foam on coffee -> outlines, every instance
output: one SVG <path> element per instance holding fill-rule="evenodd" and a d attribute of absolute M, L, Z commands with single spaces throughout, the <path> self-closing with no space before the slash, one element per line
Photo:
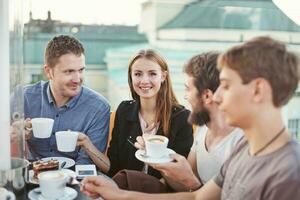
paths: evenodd
<path fill-rule="evenodd" d="M 64 174 L 60 172 L 52 171 L 53 172 L 49 171 L 48 172 L 44 172 L 39 175 L 39 179 L 42 179 L 40 178 L 45 179 L 51 180 L 54 179 L 60 179 L 64 177 Z"/>
<path fill-rule="evenodd" d="M 156 143 L 160 143 L 158 144 L 164 143 L 164 140 L 159 138 L 152 138 L 148 139 L 149 142 Z"/>

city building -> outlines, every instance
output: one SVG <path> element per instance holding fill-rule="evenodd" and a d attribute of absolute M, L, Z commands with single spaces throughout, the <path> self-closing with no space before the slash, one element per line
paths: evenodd
<path fill-rule="evenodd" d="M 44 78 L 43 76 L 44 50 L 47 43 L 52 37 L 58 34 L 71 34 L 82 42 L 85 48 L 86 56 L 86 75 L 85 83 L 90 87 L 106 95 L 106 85 L 107 79 L 106 72 L 107 66 L 104 59 L 106 50 L 109 48 L 123 47 L 125 46 L 147 42 L 146 35 L 137 33 L 137 26 L 111 25 L 89 25 L 69 23 L 62 22 L 58 20 L 53 20 L 51 17 L 51 13 L 49 10 L 47 19 L 44 20 L 40 19 L 33 19 L 31 12 L 29 22 L 24 25 L 24 35 L 23 52 L 25 69 L 24 82 L 27 83 L 32 83 Z"/>
<path fill-rule="evenodd" d="M 114 110 L 123 99 L 131 99 L 127 81 L 127 69 L 130 58 L 140 49 L 153 48 L 165 57 L 170 67 L 170 72 L 175 91 L 180 102 L 188 107 L 184 99 L 184 91 L 182 71 L 182 67 L 187 59 L 196 54 L 208 51 L 223 51 L 232 46 L 259 35 L 268 35 L 286 42 L 289 48 L 300 55 L 300 27 L 290 19 L 270 0 L 180 0 L 147 0 L 142 5 L 141 21 L 138 26 L 106 25 L 89 25 L 65 23 L 52 19 L 49 11 L 47 20 L 31 19 L 24 27 L 24 42 L 25 82 L 34 82 L 41 79 L 44 47 L 47 41 L 56 34 L 72 34 L 83 42 L 86 48 L 87 69 L 86 74 L 86 85 L 104 94 L 110 101 Z M 288 129 L 300 139 L 300 87 L 293 98 L 283 111 Z"/>
<path fill-rule="evenodd" d="M 117 48 L 112 48 L 106 51 L 106 60 L 109 73 L 114 84 L 110 84 L 110 87 L 125 99 L 128 95 L 127 77 L 119 74 L 126 74 L 127 67 L 125 65 L 132 54 L 142 48 L 153 48 L 159 51 L 167 60 L 170 66 L 173 84 L 178 98 L 180 102 L 188 106 L 183 99 L 184 94 L 182 70 L 185 61 L 193 55 L 203 52 L 210 51 L 222 51 L 234 45 L 259 35 L 268 35 L 278 39 L 287 43 L 289 48 L 300 56 L 300 26 L 295 23 L 290 19 L 270 0 L 215 0 L 211 1 L 201 0 L 196 1 L 188 0 L 148 0 L 142 4 L 142 18 L 139 27 L 139 32 L 146 34 L 150 43 L 145 44 L 131 45 L 127 47 Z M 294 97 L 284 109 L 284 114 L 286 123 L 289 129 L 294 135 L 300 139 L 300 86 Z M 107 93 L 112 97 L 115 93 Z"/>

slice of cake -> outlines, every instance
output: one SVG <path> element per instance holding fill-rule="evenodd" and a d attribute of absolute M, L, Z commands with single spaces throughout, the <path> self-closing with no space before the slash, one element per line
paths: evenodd
<path fill-rule="evenodd" d="M 45 161 L 41 161 L 41 160 L 33 162 L 33 165 L 32 165 L 34 173 L 33 178 L 37 180 L 38 179 L 37 177 L 40 172 L 52 170 L 58 170 L 59 168 L 59 161 L 54 159 L 50 159 L 52 160 Z"/>

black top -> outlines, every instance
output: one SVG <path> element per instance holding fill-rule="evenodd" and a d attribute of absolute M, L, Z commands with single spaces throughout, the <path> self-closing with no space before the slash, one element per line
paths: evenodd
<path fill-rule="evenodd" d="M 144 165 L 144 163 L 138 160 L 135 156 L 136 148 L 131 145 L 127 140 L 130 136 L 135 140 L 137 136 L 142 136 L 142 131 L 138 115 L 140 107 L 139 101 L 123 101 L 117 109 L 116 114 L 112 135 L 112 139 L 109 146 L 108 151 L 108 156 L 111 162 L 111 166 L 109 171 L 109 175 L 113 176 L 120 170 L 124 169 L 137 170 L 141 171 Z M 182 106 L 180 107 L 173 107 L 172 109 L 170 129 L 168 148 L 173 149 L 177 153 L 187 157 L 190 151 L 190 149 L 193 143 L 193 138 L 192 127 L 187 121 L 190 112 Z M 150 167 L 148 168 L 148 174 L 152 175 L 158 178 L 161 178 L 161 174 L 156 170 Z M 157 131 L 157 135 L 163 135 L 162 127 L 160 126 Z"/>

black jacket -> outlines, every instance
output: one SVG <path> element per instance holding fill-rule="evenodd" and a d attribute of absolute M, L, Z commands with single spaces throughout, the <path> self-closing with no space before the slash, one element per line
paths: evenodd
<path fill-rule="evenodd" d="M 136 137 L 142 135 L 142 132 L 140 124 L 138 115 L 140 106 L 139 101 L 123 101 L 119 106 L 116 112 L 115 122 L 112 134 L 112 139 L 108 151 L 108 156 L 111 162 L 111 166 L 109 171 L 109 175 L 113 176 L 120 170 L 124 169 L 137 170 L 141 171 L 144 165 L 144 163 L 135 158 L 135 154 L 136 150 L 127 140 L 130 136 L 135 141 Z M 177 108 L 173 107 L 171 118 L 171 121 L 168 148 L 173 149 L 177 153 L 187 157 L 190 151 L 193 141 L 192 127 L 187 121 L 190 112 L 182 106 L 183 107 Z M 158 171 L 153 169 L 154 168 L 149 167 L 148 174 L 155 176 L 160 179 L 161 175 Z M 158 128 L 157 135 L 162 135 L 162 127 Z"/>

